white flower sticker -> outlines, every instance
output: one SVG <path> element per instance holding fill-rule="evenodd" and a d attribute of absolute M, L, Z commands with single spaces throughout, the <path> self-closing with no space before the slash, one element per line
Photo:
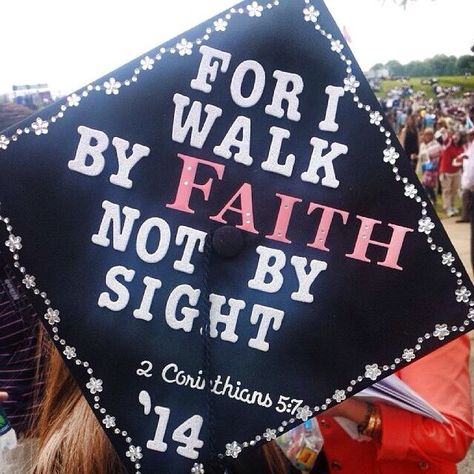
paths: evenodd
<path fill-rule="evenodd" d="M 179 43 L 177 43 L 176 47 L 178 51 L 180 56 L 191 55 L 193 50 L 193 44 L 184 38 L 183 37 Z"/>
<path fill-rule="evenodd" d="M 412 199 L 416 196 L 418 192 L 414 184 L 406 184 L 405 186 L 405 190 L 404 194 L 411 199 Z"/>
<path fill-rule="evenodd" d="M 0 149 L 6 149 L 10 142 L 10 141 L 5 135 L 1 135 L 0 138 Z"/>
<path fill-rule="evenodd" d="M 471 292 L 464 286 L 461 287 L 455 291 L 456 299 L 457 302 L 462 302 L 466 303 L 468 302 L 471 295 Z"/>
<path fill-rule="evenodd" d="M 92 395 L 99 392 L 102 392 L 103 389 L 102 384 L 103 386 L 103 382 L 101 379 L 97 379 L 93 377 L 91 377 L 89 382 L 86 384 L 86 388 L 88 388 Z"/>
<path fill-rule="evenodd" d="M 116 426 L 116 421 L 115 417 L 108 415 L 106 415 L 102 421 L 106 428 L 112 428 Z"/>
<path fill-rule="evenodd" d="M 33 288 L 36 286 L 35 277 L 30 275 L 26 274 L 23 279 L 22 282 L 28 290 L 29 289 Z"/>
<path fill-rule="evenodd" d="M 204 467 L 202 463 L 195 463 L 192 468 L 191 470 L 191 474 L 205 474 L 205 472 Z"/>
<path fill-rule="evenodd" d="M 305 422 L 306 421 L 310 418 L 313 414 L 309 406 L 307 405 L 304 406 L 297 409 L 296 419 L 300 419 Z"/>
<path fill-rule="evenodd" d="M 404 349 L 404 351 L 402 357 L 405 361 L 409 362 L 415 358 L 416 357 L 414 351 L 414 349 Z"/>
<path fill-rule="evenodd" d="M 68 360 L 70 360 L 74 358 L 76 358 L 76 349 L 73 347 L 67 345 L 64 349 L 63 353 Z"/>
<path fill-rule="evenodd" d="M 119 90 L 121 86 L 121 83 L 114 78 L 112 76 L 109 80 L 104 82 L 104 85 L 106 92 L 107 95 L 117 95 L 119 94 Z"/>
<path fill-rule="evenodd" d="M 378 126 L 379 126 L 383 118 L 379 111 L 375 111 L 370 113 L 370 123 L 375 125 Z"/>
<path fill-rule="evenodd" d="M 438 338 L 441 341 L 445 339 L 450 333 L 450 332 L 447 328 L 447 324 L 437 324 L 435 327 L 435 331 L 433 332 L 433 336 Z"/>
<path fill-rule="evenodd" d="M 447 252 L 442 255 L 442 264 L 444 265 L 451 266 L 455 259 L 451 252 Z"/>
<path fill-rule="evenodd" d="M 228 22 L 221 18 L 217 19 L 219 20 L 214 21 L 214 25 L 215 31 L 221 32 L 226 31 L 227 25 L 228 27 Z"/>
<path fill-rule="evenodd" d="M 267 428 L 263 436 L 267 441 L 271 441 L 276 439 L 277 437 L 277 433 L 275 429 L 273 429 Z"/>
<path fill-rule="evenodd" d="M 9 236 L 9 240 L 6 241 L 5 244 L 9 249 L 11 253 L 13 253 L 22 248 L 21 239 L 22 241 L 21 237 L 12 234 L 10 235 Z"/>
<path fill-rule="evenodd" d="M 350 76 L 345 78 L 344 81 L 344 90 L 353 93 L 355 93 L 357 88 L 360 86 L 360 83 L 353 74 Z"/>
<path fill-rule="evenodd" d="M 331 50 L 336 52 L 337 53 L 341 53 L 341 52 L 344 47 L 340 40 L 333 40 L 331 43 Z"/>
<path fill-rule="evenodd" d="M 47 312 L 45 313 L 44 317 L 48 322 L 51 326 L 60 322 L 59 311 L 51 308 L 48 308 Z"/>
<path fill-rule="evenodd" d="M 339 403 L 345 400 L 346 398 L 346 392 L 343 390 L 336 390 L 335 394 L 333 395 L 333 399 L 337 402 Z"/>
<path fill-rule="evenodd" d="M 254 1 L 253 0 L 252 4 L 247 6 L 248 15 L 251 17 L 261 17 L 262 15 L 263 10 L 263 6 L 259 5 L 258 2 Z"/>
<path fill-rule="evenodd" d="M 149 70 L 153 69 L 153 66 L 155 62 L 153 58 L 151 58 L 148 56 L 147 56 L 142 59 L 141 59 L 140 63 L 142 70 Z"/>
<path fill-rule="evenodd" d="M 384 156 L 383 161 L 392 165 L 394 165 L 396 161 L 399 157 L 400 156 L 398 152 L 397 153 L 394 147 L 391 147 L 384 150 Z"/>
<path fill-rule="evenodd" d="M 318 12 L 312 4 L 308 7 L 303 9 L 304 18 L 306 22 L 311 22 L 315 23 L 317 20 L 320 13 Z"/>
<path fill-rule="evenodd" d="M 473 320 L 474 320 L 474 308 L 470 308 L 468 314 L 468 319 Z"/>
<path fill-rule="evenodd" d="M 381 374 L 382 373 L 377 364 L 374 364 L 370 365 L 366 365 L 365 370 L 365 377 L 375 381 Z"/>
<path fill-rule="evenodd" d="M 49 124 L 48 121 L 46 121 L 38 117 L 31 125 L 31 126 L 35 132 L 35 134 L 39 136 L 40 135 L 49 133 L 48 132 L 48 128 Z"/>
<path fill-rule="evenodd" d="M 73 94 L 67 97 L 68 106 L 71 107 L 78 107 L 81 99 L 81 97 L 75 93 L 73 93 Z"/>
<path fill-rule="evenodd" d="M 424 217 L 418 221 L 418 226 L 419 224 L 418 230 L 420 233 L 424 233 L 428 236 L 435 227 L 435 225 L 432 221 L 430 217 Z"/>
<path fill-rule="evenodd" d="M 135 462 L 141 459 L 142 459 L 143 455 L 141 451 L 143 449 L 139 446 L 135 447 L 134 445 L 130 445 L 128 450 L 126 452 L 126 456 L 129 457 L 132 462 Z"/>
<path fill-rule="evenodd" d="M 235 441 L 231 442 L 233 443 L 227 443 L 225 447 L 226 447 L 226 456 L 230 457 L 237 458 L 240 453 L 242 450 L 241 446 Z"/>

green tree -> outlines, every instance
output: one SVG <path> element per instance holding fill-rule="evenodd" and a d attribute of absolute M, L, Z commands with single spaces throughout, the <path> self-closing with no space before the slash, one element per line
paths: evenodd
<path fill-rule="evenodd" d="M 470 55 L 464 55 L 460 57 L 459 57 L 456 64 L 456 73 L 458 74 L 462 74 L 469 73 L 474 74 L 474 56 Z"/>
<path fill-rule="evenodd" d="M 431 64 L 433 75 L 439 76 L 448 75 L 450 74 L 449 67 L 449 60 L 448 56 L 444 55 L 435 55 L 431 60 Z"/>
<path fill-rule="evenodd" d="M 405 69 L 404 67 L 399 61 L 395 60 L 391 60 L 386 63 L 386 66 L 391 76 L 401 76 L 405 75 Z"/>
<path fill-rule="evenodd" d="M 421 76 L 428 76 L 432 75 L 431 68 L 427 61 L 420 61 L 416 60 L 412 61 L 405 66 L 406 75 L 414 77 Z"/>
<path fill-rule="evenodd" d="M 456 74 L 457 58 L 453 55 L 452 55 L 448 57 L 448 70 L 447 74 L 450 75 L 454 75 Z"/>

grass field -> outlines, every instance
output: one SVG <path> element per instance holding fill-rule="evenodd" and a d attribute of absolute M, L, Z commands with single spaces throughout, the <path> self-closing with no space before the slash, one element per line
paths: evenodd
<path fill-rule="evenodd" d="M 461 86 L 461 90 L 453 97 L 461 97 L 463 93 L 469 91 L 474 92 L 474 76 L 442 76 L 437 77 L 439 85 L 443 87 L 449 87 L 457 85 Z M 431 85 L 421 83 L 422 80 L 429 79 L 431 77 L 418 77 L 416 78 L 411 78 L 407 81 L 414 91 L 422 90 L 426 93 L 428 98 L 434 97 Z M 379 91 L 376 91 L 376 95 L 379 97 L 385 96 L 389 90 L 402 84 L 400 80 L 383 80 Z"/>

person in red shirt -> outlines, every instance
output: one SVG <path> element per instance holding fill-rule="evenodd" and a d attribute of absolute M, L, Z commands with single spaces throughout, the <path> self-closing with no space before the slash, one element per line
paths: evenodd
<path fill-rule="evenodd" d="M 464 143 L 464 137 L 461 132 L 456 131 L 448 141 L 441 154 L 440 164 L 439 168 L 442 190 L 443 208 L 449 218 L 459 213 L 459 210 L 454 207 L 454 197 L 460 188 L 462 165 L 463 165 Z"/>
<path fill-rule="evenodd" d="M 425 470 L 433 474 L 453 474 L 457 473 L 456 464 L 463 459 L 468 450 L 474 435 L 472 424 L 472 408 L 468 367 L 470 343 L 468 336 L 464 336 L 437 350 L 415 363 L 400 370 L 397 374 L 400 378 L 447 418 L 448 423 L 443 423 L 382 403 L 376 405 L 377 414 L 380 418 L 379 431 L 372 434 L 370 441 L 357 441 L 346 435 L 333 417 L 342 416 L 351 419 L 359 424 L 363 424 L 366 402 L 353 398 L 322 415 L 319 422 L 325 442 L 324 448 L 328 461 L 330 474 L 337 472 L 340 465 L 346 473 L 389 474 L 414 474 Z"/>
<path fill-rule="evenodd" d="M 311 474 L 337 474 L 341 472 L 349 474 L 418 474 L 424 470 L 432 474 L 453 474 L 457 472 L 456 464 L 464 458 L 474 436 L 469 369 L 470 340 L 468 336 L 462 336 L 410 365 L 398 371 L 396 375 L 446 418 L 447 424 L 383 403 L 368 404 L 365 400 L 352 397 L 317 417 L 324 445 Z M 291 466 L 276 443 L 272 442 L 259 449 L 244 451 L 229 469 L 229 474 L 246 474 L 253 471 L 262 474 L 297 474 L 297 470 Z M 335 417 L 346 419 L 356 423 L 362 436 L 355 440 L 339 424 Z"/>

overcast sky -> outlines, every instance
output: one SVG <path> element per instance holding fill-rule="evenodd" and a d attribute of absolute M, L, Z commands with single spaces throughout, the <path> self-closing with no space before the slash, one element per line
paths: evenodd
<path fill-rule="evenodd" d="M 60 90 L 66 93 L 79 88 L 200 22 L 235 4 L 236 0 L 177 0 L 173 1 L 153 0 L 86 0 L 76 1 L 54 0 L 2 0 L 0 8 L 1 19 L 0 36 L 0 93 L 11 91 L 11 85 L 47 82 L 53 90 Z M 437 54 L 470 55 L 470 48 L 474 43 L 474 0 L 419 0 L 405 9 L 395 6 L 391 0 L 326 0 L 340 27 L 346 26 L 352 40 L 351 47 L 364 70 L 376 63 L 396 59 L 403 63 L 416 59 L 424 59 Z M 304 5 L 303 0 L 282 0 L 298 2 Z"/>

